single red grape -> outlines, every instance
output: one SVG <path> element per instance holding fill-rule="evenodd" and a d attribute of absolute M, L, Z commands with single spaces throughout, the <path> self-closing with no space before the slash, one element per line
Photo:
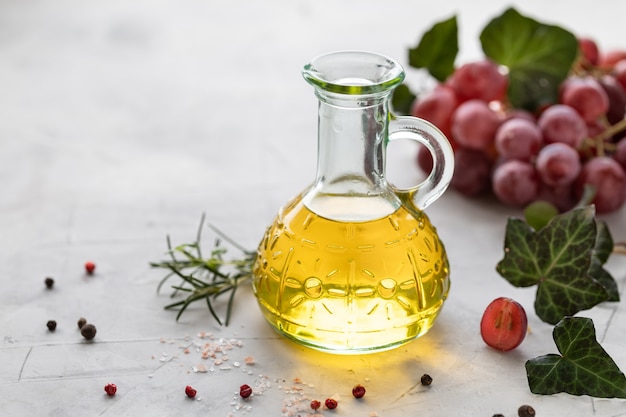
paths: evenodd
<path fill-rule="evenodd" d="M 502 100 L 505 96 L 508 85 L 508 79 L 500 70 L 497 64 L 488 60 L 484 60 L 467 63 L 458 68 L 449 78 L 449 83 L 462 101 L 477 99 L 487 102 L 495 100 Z"/>
<path fill-rule="evenodd" d="M 605 92 L 609 100 L 609 106 L 606 115 L 607 119 L 610 124 L 614 124 L 624 119 L 626 112 L 626 92 L 615 76 L 609 75 L 608 74 L 601 77 L 598 81 Z M 626 60 L 624 62 L 624 71 L 626 71 Z"/>
<path fill-rule="evenodd" d="M 597 65 L 599 58 L 599 49 L 596 42 L 593 39 L 582 37 L 578 39 L 578 42 L 580 51 L 586 62 L 584 62 L 585 66 L 593 66 Z"/>
<path fill-rule="evenodd" d="M 411 111 L 413 116 L 429 121 L 439 128 L 448 138 L 451 134 L 451 118 L 454 111 L 458 106 L 459 102 L 454 91 L 449 86 L 439 85 L 429 94 L 415 101 Z"/>
<path fill-rule="evenodd" d="M 489 190 L 490 186 L 490 176 L 492 168 L 492 162 L 484 152 L 472 149 L 458 147 L 455 151 L 454 155 L 455 165 L 455 170 L 451 181 L 450 186 L 462 194 L 470 197 L 477 196 Z"/>
<path fill-rule="evenodd" d="M 583 165 L 581 172 L 577 181 L 577 190 L 578 196 L 582 195 L 583 189 L 585 184 L 592 186 L 595 190 L 595 195 L 592 202 L 595 206 L 598 214 L 608 213 L 616 210 L 622 206 L 626 200 L 626 174 L 620 164 L 613 158 L 604 156 L 592 158 Z"/>
<path fill-rule="evenodd" d="M 575 148 L 579 146 L 587 135 L 587 128 L 584 120 L 572 107 L 562 104 L 558 104 L 547 107 L 542 113 L 538 120 L 538 124 L 543 134 L 544 143 L 551 143 L 560 142 L 565 143 Z"/>
<path fill-rule="evenodd" d="M 516 159 L 524 161 L 529 161 L 538 153 L 543 141 L 541 131 L 535 123 L 524 118 L 513 118 L 502 123 L 496 132 L 495 137 L 495 145 L 499 155 L 506 159 Z"/>
<path fill-rule="evenodd" d="M 519 207 L 525 206 L 536 199 L 540 188 L 540 182 L 534 167 L 530 163 L 516 160 L 511 160 L 498 165 L 495 169 L 492 175 L 492 182 L 493 190 L 497 198 L 502 202 L 509 205 Z"/>
<path fill-rule="evenodd" d="M 569 184 L 561 186 L 551 186 L 542 183 L 536 200 L 542 200 L 550 203 L 557 207 L 560 212 L 570 211 L 576 205 L 577 201 L 574 190 L 575 188 L 575 184 Z"/>
<path fill-rule="evenodd" d="M 500 117 L 492 110 L 491 110 L 486 102 L 480 100 L 474 99 L 465 102 L 458 107 L 452 116 L 451 124 L 452 136 L 459 146 L 480 150 L 486 150 L 493 145 L 495 133 L 500 124 Z"/>
<path fill-rule="evenodd" d="M 563 143 L 552 143 L 541 149 L 536 160 L 536 169 L 543 183 L 553 187 L 571 184 L 579 175 L 581 168 L 580 158 L 578 152 L 573 148 Z"/>
<path fill-rule="evenodd" d="M 486 344 L 491 347 L 503 351 L 510 351 L 520 345 L 526 336 L 528 325 L 526 313 L 522 305 L 512 299 L 505 297 L 499 297 L 491 302 L 484 311 L 480 325 L 481 335 Z"/>
<path fill-rule="evenodd" d="M 609 99 L 607 94 L 600 84 L 595 78 L 590 76 L 584 77 L 575 76 L 570 78 L 562 84 L 561 99 L 561 103 L 571 107 L 576 110 L 581 117 L 588 123 L 593 121 L 606 114 L 609 108 Z"/>

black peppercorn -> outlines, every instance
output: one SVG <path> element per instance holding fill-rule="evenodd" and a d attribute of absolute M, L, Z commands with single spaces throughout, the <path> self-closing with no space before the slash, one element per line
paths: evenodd
<path fill-rule="evenodd" d="M 85 339 L 90 340 L 94 338 L 97 332 L 96 327 L 92 324 L 87 323 L 82 326 L 80 330 L 82 335 Z"/>
<path fill-rule="evenodd" d="M 499 414 L 495 414 L 491 417 L 506 417 L 502 414 L 501 414 L 497 413 Z"/>
<path fill-rule="evenodd" d="M 523 405 L 519 407 L 518 412 L 518 416 L 521 417 L 534 417 L 536 414 L 534 408 L 529 405 Z"/>
<path fill-rule="evenodd" d="M 44 281 L 45 284 L 48 289 L 52 289 L 54 285 L 54 279 L 50 277 L 46 277 Z"/>
<path fill-rule="evenodd" d="M 431 376 L 427 374 L 423 374 L 421 378 L 421 384 L 425 386 L 430 386 L 433 380 Z"/>
<path fill-rule="evenodd" d="M 77 324 L 79 329 L 83 329 L 82 328 L 87 322 L 85 318 L 82 317 L 78 319 Z"/>
<path fill-rule="evenodd" d="M 55 320 L 50 320 L 47 322 L 47 326 L 50 331 L 54 331 L 56 328 L 57 324 Z"/>

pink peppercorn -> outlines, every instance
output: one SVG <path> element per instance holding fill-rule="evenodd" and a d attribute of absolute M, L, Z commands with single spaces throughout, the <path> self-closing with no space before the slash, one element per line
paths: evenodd
<path fill-rule="evenodd" d="M 186 395 L 190 398 L 194 398 L 196 396 L 197 392 L 197 390 L 192 387 L 188 385 L 187 387 L 186 385 L 185 391 Z"/>
<path fill-rule="evenodd" d="M 245 399 L 246 398 L 250 397 L 250 396 L 252 393 L 252 389 L 249 385 L 245 384 L 244 384 L 240 386 L 240 396 Z"/>
<path fill-rule="evenodd" d="M 116 393 L 117 389 L 116 384 L 110 383 L 109 383 L 105 385 L 104 389 L 108 396 L 114 396 Z"/>

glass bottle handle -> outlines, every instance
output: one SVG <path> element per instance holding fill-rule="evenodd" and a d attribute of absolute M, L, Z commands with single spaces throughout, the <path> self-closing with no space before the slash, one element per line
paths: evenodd
<path fill-rule="evenodd" d="M 419 210 L 423 210 L 441 196 L 450 183 L 454 170 L 454 154 L 449 141 L 439 129 L 429 122 L 415 117 L 407 116 L 392 116 L 389 125 L 389 141 L 400 139 L 409 139 L 417 141 L 430 151 L 433 161 L 433 168 L 425 180 L 413 187 L 400 189 L 392 185 L 392 189 L 404 203 L 409 203 Z"/>

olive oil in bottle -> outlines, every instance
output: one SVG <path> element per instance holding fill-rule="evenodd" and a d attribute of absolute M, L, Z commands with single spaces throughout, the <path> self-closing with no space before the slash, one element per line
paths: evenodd
<path fill-rule="evenodd" d="M 265 317 L 279 332 L 306 345 L 319 349 L 345 353 L 382 350 L 397 346 L 424 334 L 432 325 L 449 291 L 449 270 L 445 250 L 427 216 L 421 212 L 417 218 L 401 207 L 390 215 L 370 221 L 358 222 L 329 220 L 310 211 L 299 197 L 281 211 L 261 242 L 255 267 L 254 289 Z"/>

